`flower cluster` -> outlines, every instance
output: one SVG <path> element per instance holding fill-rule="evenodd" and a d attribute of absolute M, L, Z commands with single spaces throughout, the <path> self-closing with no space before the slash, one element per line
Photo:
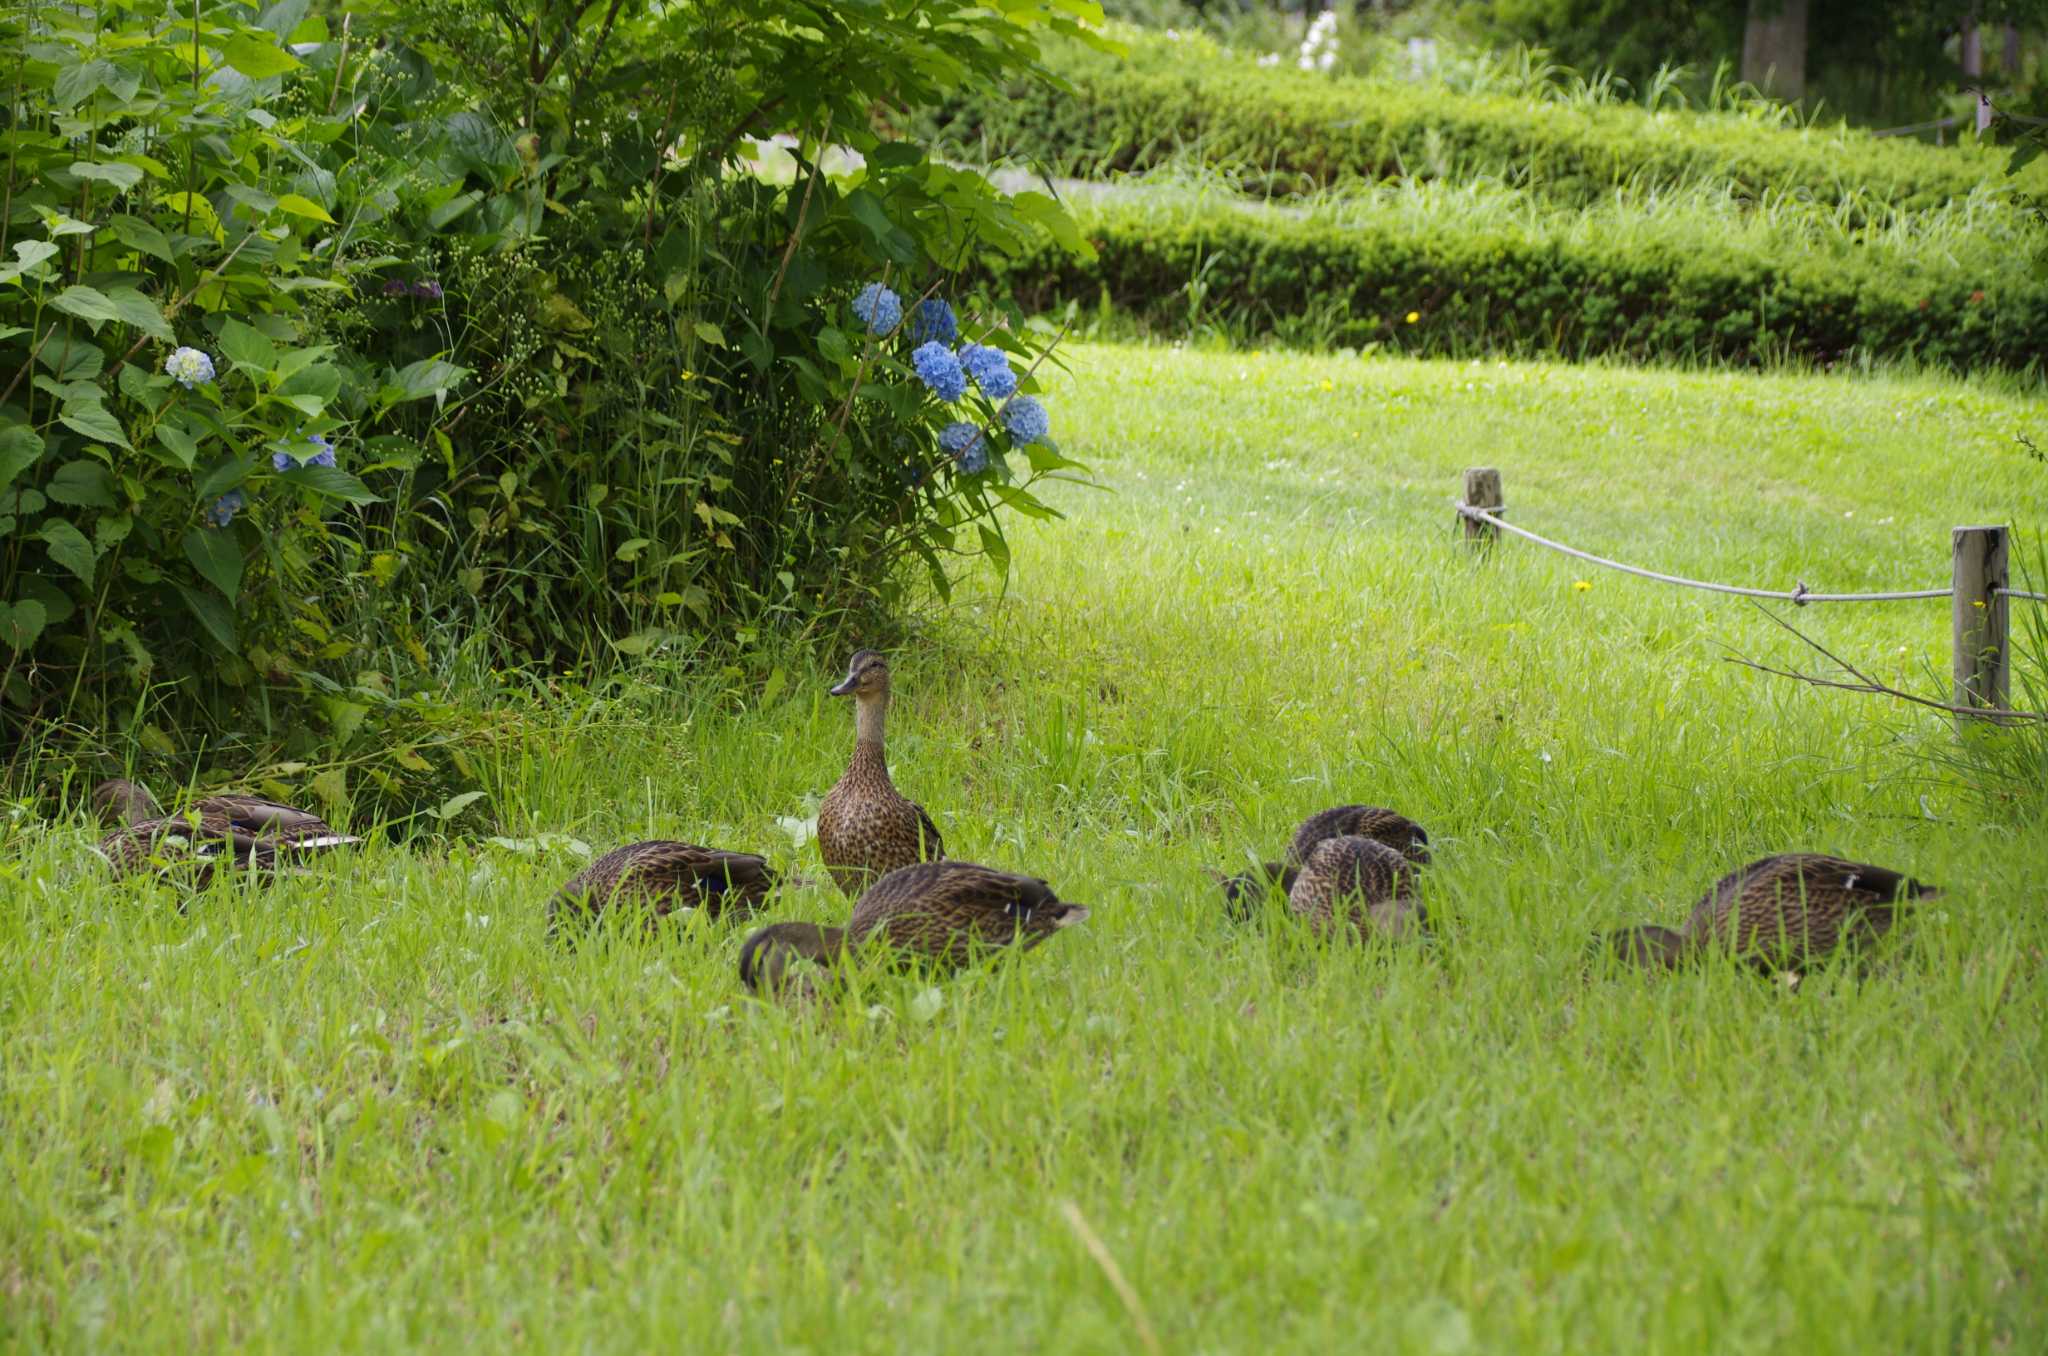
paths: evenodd
<path fill-rule="evenodd" d="M 214 381 L 216 373 L 213 362 L 205 352 L 189 347 L 178 347 L 166 359 L 165 372 L 188 390 Z"/>
<path fill-rule="evenodd" d="M 966 378 L 959 358 L 941 342 L 931 341 L 913 350 L 911 361 L 919 377 L 941 400 L 949 403 L 959 399 L 966 391 Z"/>
<path fill-rule="evenodd" d="M 959 322 L 951 306 L 942 299 L 928 298 L 917 303 L 910 316 L 909 334 L 914 346 L 908 359 L 919 380 L 944 404 L 951 405 L 967 396 L 970 386 L 994 406 L 995 425 L 985 426 L 972 420 L 957 419 L 944 426 L 937 440 L 962 474 L 978 474 L 989 469 L 1000 432 L 1007 431 L 1012 448 L 1046 440 L 1050 433 L 1050 418 L 1039 399 L 1019 393 L 1019 378 L 1002 349 L 974 342 L 952 346 L 959 337 Z M 891 334 L 903 317 L 900 299 L 879 283 L 870 283 L 855 297 L 853 312 L 873 334 Z"/>
<path fill-rule="evenodd" d="M 856 317 L 864 322 L 870 334 L 885 335 L 894 331 L 902 321 L 902 308 L 900 299 L 896 293 L 879 283 L 869 283 L 853 300 L 852 309 Z"/>
<path fill-rule="evenodd" d="M 311 466 L 332 467 L 336 465 L 335 453 L 330 442 L 319 433 L 287 440 L 282 439 L 274 444 L 272 462 L 274 469 L 281 472 L 296 469 L 302 465 Z M 316 449 L 302 460 L 288 449 L 300 443 L 310 444 Z"/>
<path fill-rule="evenodd" d="M 999 350 L 979 344 L 968 344 L 961 348 L 958 356 L 961 365 L 982 392 L 994 400 L 1006 399 L 1016 391 L 1017 379 L 1009 366 L 1007 357 Z"/>
<path fill-rule="evenodd" d="M 985 470 L 988 464 L 987 441 L 983 431 L 973 423 L 961 421 L 948 425 L 938 436 L 942 448 L 956 459 L 963 471 L 971 474 Z"/>
<path fill-rule="evenodd" d="M 1334 68 L 1339 44 L 1336 34 L 1337 16 L 1334 10 L 1326 8 L 1310 25 L 1299 50 L 1297 65 L 1302 70 L 1321 70 L 1327 72 Z"/>
<path fill-rule="evenodd" d="M 912 328 L 912 342 L 919 345 L 928 342 L 952 343 L 958 338 L 958 325 L 953 310 L 947 302 L 936 298 L 929 298 L 919 303 L 914 313 Z M 964 363 L 966 354 L 963 350 L 962 357 Z"/>
<path fill-rule="evenodd" d="M 394 298 L 408 296 L 431 300 L 440 300 L 443 295 L 443 288 L 437 281 L 424 280 L 409 285 L 400 279 L 389 279 L 383 285 L 381 290 L 383 296 Z"/>
<path fill-rule="evenodd" d="M 246 496 L 242 490 L 237 489 L 229 491 L 215 500 L 208 510 L 206 516 L 209 522 L 216 528 L 225 528 L 246 505 Z"/>

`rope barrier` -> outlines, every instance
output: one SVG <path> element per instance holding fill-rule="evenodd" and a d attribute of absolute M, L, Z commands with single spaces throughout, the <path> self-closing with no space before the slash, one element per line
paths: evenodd
<path fill-rule="evenodd" d="M 1455 507 L 1463 518 L 1484 522 L 1557 552 L 1604 567 L 1639 577 L 1689 588 L 1738 596 L 1786 601 L 1798 606 L 1817 603 L 1902 601 L 1953 596 L 1952 588 L 1857 594 L 1827 594 L 1811 592 L 1802 581 L 1793 591 L 1775 591 L 1734 586 L 1656 572 L 1598 556 L 1551 540 L 1503 520 L 1491 512 L 1460 502 Z"/>

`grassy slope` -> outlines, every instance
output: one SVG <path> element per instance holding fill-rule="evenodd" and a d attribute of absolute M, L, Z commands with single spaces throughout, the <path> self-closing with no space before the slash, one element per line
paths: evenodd
<path fill-rule="evenodd" d="M 1950 385 L 1083 350 L 1052 404 L 1059 429 L 1116 493 L 1069 492 L 1072 525 L 1020 531 L 1011 598 L 963 602 L 900 659 L 894 766 L 963 855 L 1037 870 L 1097 914 L 1022 965 L 801 1019 L 735 1001 L 736 928 L 557 951 L 542 940 L 538 903 L 575 862 L 478 847 L 441 859 L 379 847 L 322 881 L 248 897 L 219 887 L 181 917 L 162 894 L 104 886 L 76 828 L 20 836 L 0 856 L 11 902 L 0 928 L 0 1341 L 109 1350 L 240 1339 L 258 1348 L 454 1345 L 782 1350 L 1138 1350 L 1132 1317 L 1057 1203 L 1076 1204 L 1170 1350 L 1462 1350 L 2021 1350 L 2042 1340 L 2048 1192 L 2038 1073 L 2048 1062 L 2042 831 L 1979 828 L 1943 788 L 1916 785 L 1898 747 L 1934 728 L 1861 698 L 1817 696 L 1721 664 L 1715 642 L 1792 653 L 1748 606 L 1595 575 L 1518 544 L 1475 567 L 1446 531 L 1460 467 L 1500 464 L 1517 519 L 1631 558 L 1737 581 L 1850 589 L 1939 583 L 1951 523 L 2044 516 L 2043 476 L 2007 449 L 2042 406 Z M 810 672 L 767 706 L 673 695 L 660 722 L 575 716 L 501 770 L 512 831 L 563 827 L 601 844 L 660 831 L 794 854 L 776 824 L 835 777 L 851 736 Z M 1646 914 L 1669 920 L 1725 865 L 1789 845 L 1867 854 L 1952 886 L 1871 983 L 1824 976 L 1793 997 L 1719 967 L 1661 982 L 1581 977 L 1585 935 Z M 1276 842 L 1303 812 L 1349 797 L 1400 805 L 1435 831 L 1438 947 L 1320 954 L 1288 929 L 1229 930 L 1198 867 Z M 1806 611 L 1800 619 L 1860 660 L 1946 666 L 1939 603 Z M 777 912 L 833 918 L 845 905 L 811 890 Z"/>

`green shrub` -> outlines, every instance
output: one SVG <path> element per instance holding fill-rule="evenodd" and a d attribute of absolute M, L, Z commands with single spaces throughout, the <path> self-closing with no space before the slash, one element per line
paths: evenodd
<path fill-rule="evenodd" d="M 1980 247 L 1966 266 L 1944 261 L 1946 252 L 1854 246 L 1814 249 L 1713 219 L 1630 229 L 1572 212 L 1503 219 L 1498 213 L 1452 211 L 1423 194 L 1390 193 L 1340 212 L 1309 214 L 1212 199 L 1142 194 L 1094 201 L 1078 214 L 1098 253 L 1092 263 L 1039 253 L 993 266 L 1028 305 L 1106 304 L 1156 331 L 1181 334 L 1206 318 L 1248 338 L 1312 335 L 1317 342 L 1449 356 L 1482 353 L 1755 363 L 1792 358 L 1828 364 L 1858 355 L 1917 358 L 1963 370 L 1995 366 L 2038 369 L 2048 328 L 2048 286 L 2014 253 Z"/>
<path fill-rule="evenodd" d="M 1006 561 L 1000 510 L 1046 515 L 1030 486 L 1069 467 L 1048 440 L 1012 435 L 999 401 L 936 399 L 908 366 L 905 333 L 872 337 L 849 303 L 867 282 L 954 301 L 963 335 L 1007 352 L 1024 381 L 1051 342 L 1005 297 L 959 285 L 960 266 L 1047 233 L 1086 252 L 1070 220 L 1042 194 L 1011 197 L 867 125 L 877 100 L 916 107 L 955 81 L 1000 81 L 1032 61 L 1034 30 L 1073 31 L 1082 0 L 982 10 L 961 0 L 876 0 L 851 21 L 811 0 L 741 0 L 712 8 L 558 0 L 364 5 L 336 30 L 288 0 L 249 22 L 241 5 L 135 3 L 91 20 L 55 6 L 9 13 L 0 26 L 26 58 L 8 110 L 7 269 L 0 273 L 0 454 L 10 498 L 0 572 L 0 727 L 8 738 L 90 730 L 120 759 L 228 743 L 316 776 L 345 759 L 352 782 L 316 784 L 332 800 L 366 778 L 397 799 L 447 789 L 430 756 L 432 694 L 454 667 L 608 662 L 657 649 L 734 653 L 769 627 L 803 628 L 901 602 L 909 563 L 942 589 L 965 560 Z M 787 131 L 800 146 L 796 183 L 772 185 L 744 169 L 746 138 Z M 837 179 L 816 172 L 826 140 L 864 151 L 865 168 Z M 990 430 L 974 456 L 950 456 L 938 436 L 957 419 Z"/>
<path fill-rule="evenodd" d="M 1285 67 L 1264 69 L 1200 40 L 1131 33 L 1128 61 L 1070 42 L 1052 49 L 1052 66 L 1070 90 L 1020 81 L 958 93 L 935 117 L 936 136 L 967 155 L 1017 156 L 1089 176 L 1150 169 L 1186 152 L 1261 191 L 1286 194 L 1362 180 L 1496 176 L 1561 204 L 1590 204 L 1622 184 L 1644 189 L 1695 183 L 1731 183 L 1749 195 L 1788 194 L 1836 204 L 1860 218 L 1867 203 L 1925 209 L 1965 195 L 1996 177 L 1996 159 L 1975 145 L 1941 150 L 1837 128 L 1786 128 L 1734 113 L 1657 112 L 1611 102 L 1455 94 L 1432 85 L 1311 75 Z"/>

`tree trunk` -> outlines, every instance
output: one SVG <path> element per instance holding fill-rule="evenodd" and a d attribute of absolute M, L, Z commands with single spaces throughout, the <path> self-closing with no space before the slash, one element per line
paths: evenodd
<path fill-rule="evenodd" d="M 2020 74 L 2022 55 L 2020 30 L 2016 22 L 2009 20 L 2003 24 L 2004 48 L 2004 67 L 2007 75 L 2015 77 Z"/>
<path fill-rule="evenodd" d="M 1973 5 L 1969 14 L 1960 25 L 1960 63 L 1965 77 L 1972 80 L 1980 79 L 1983 72 L 1983 26 L 1978 22 L 1977 7 Z"/>
<path fill-rule="evenodd" d="M 1775 97 L 1794 101 L 1803 97 L 1805 81 L 1809 0 L 1749 0 L 1741 66 L 1742 79 Z"/>

